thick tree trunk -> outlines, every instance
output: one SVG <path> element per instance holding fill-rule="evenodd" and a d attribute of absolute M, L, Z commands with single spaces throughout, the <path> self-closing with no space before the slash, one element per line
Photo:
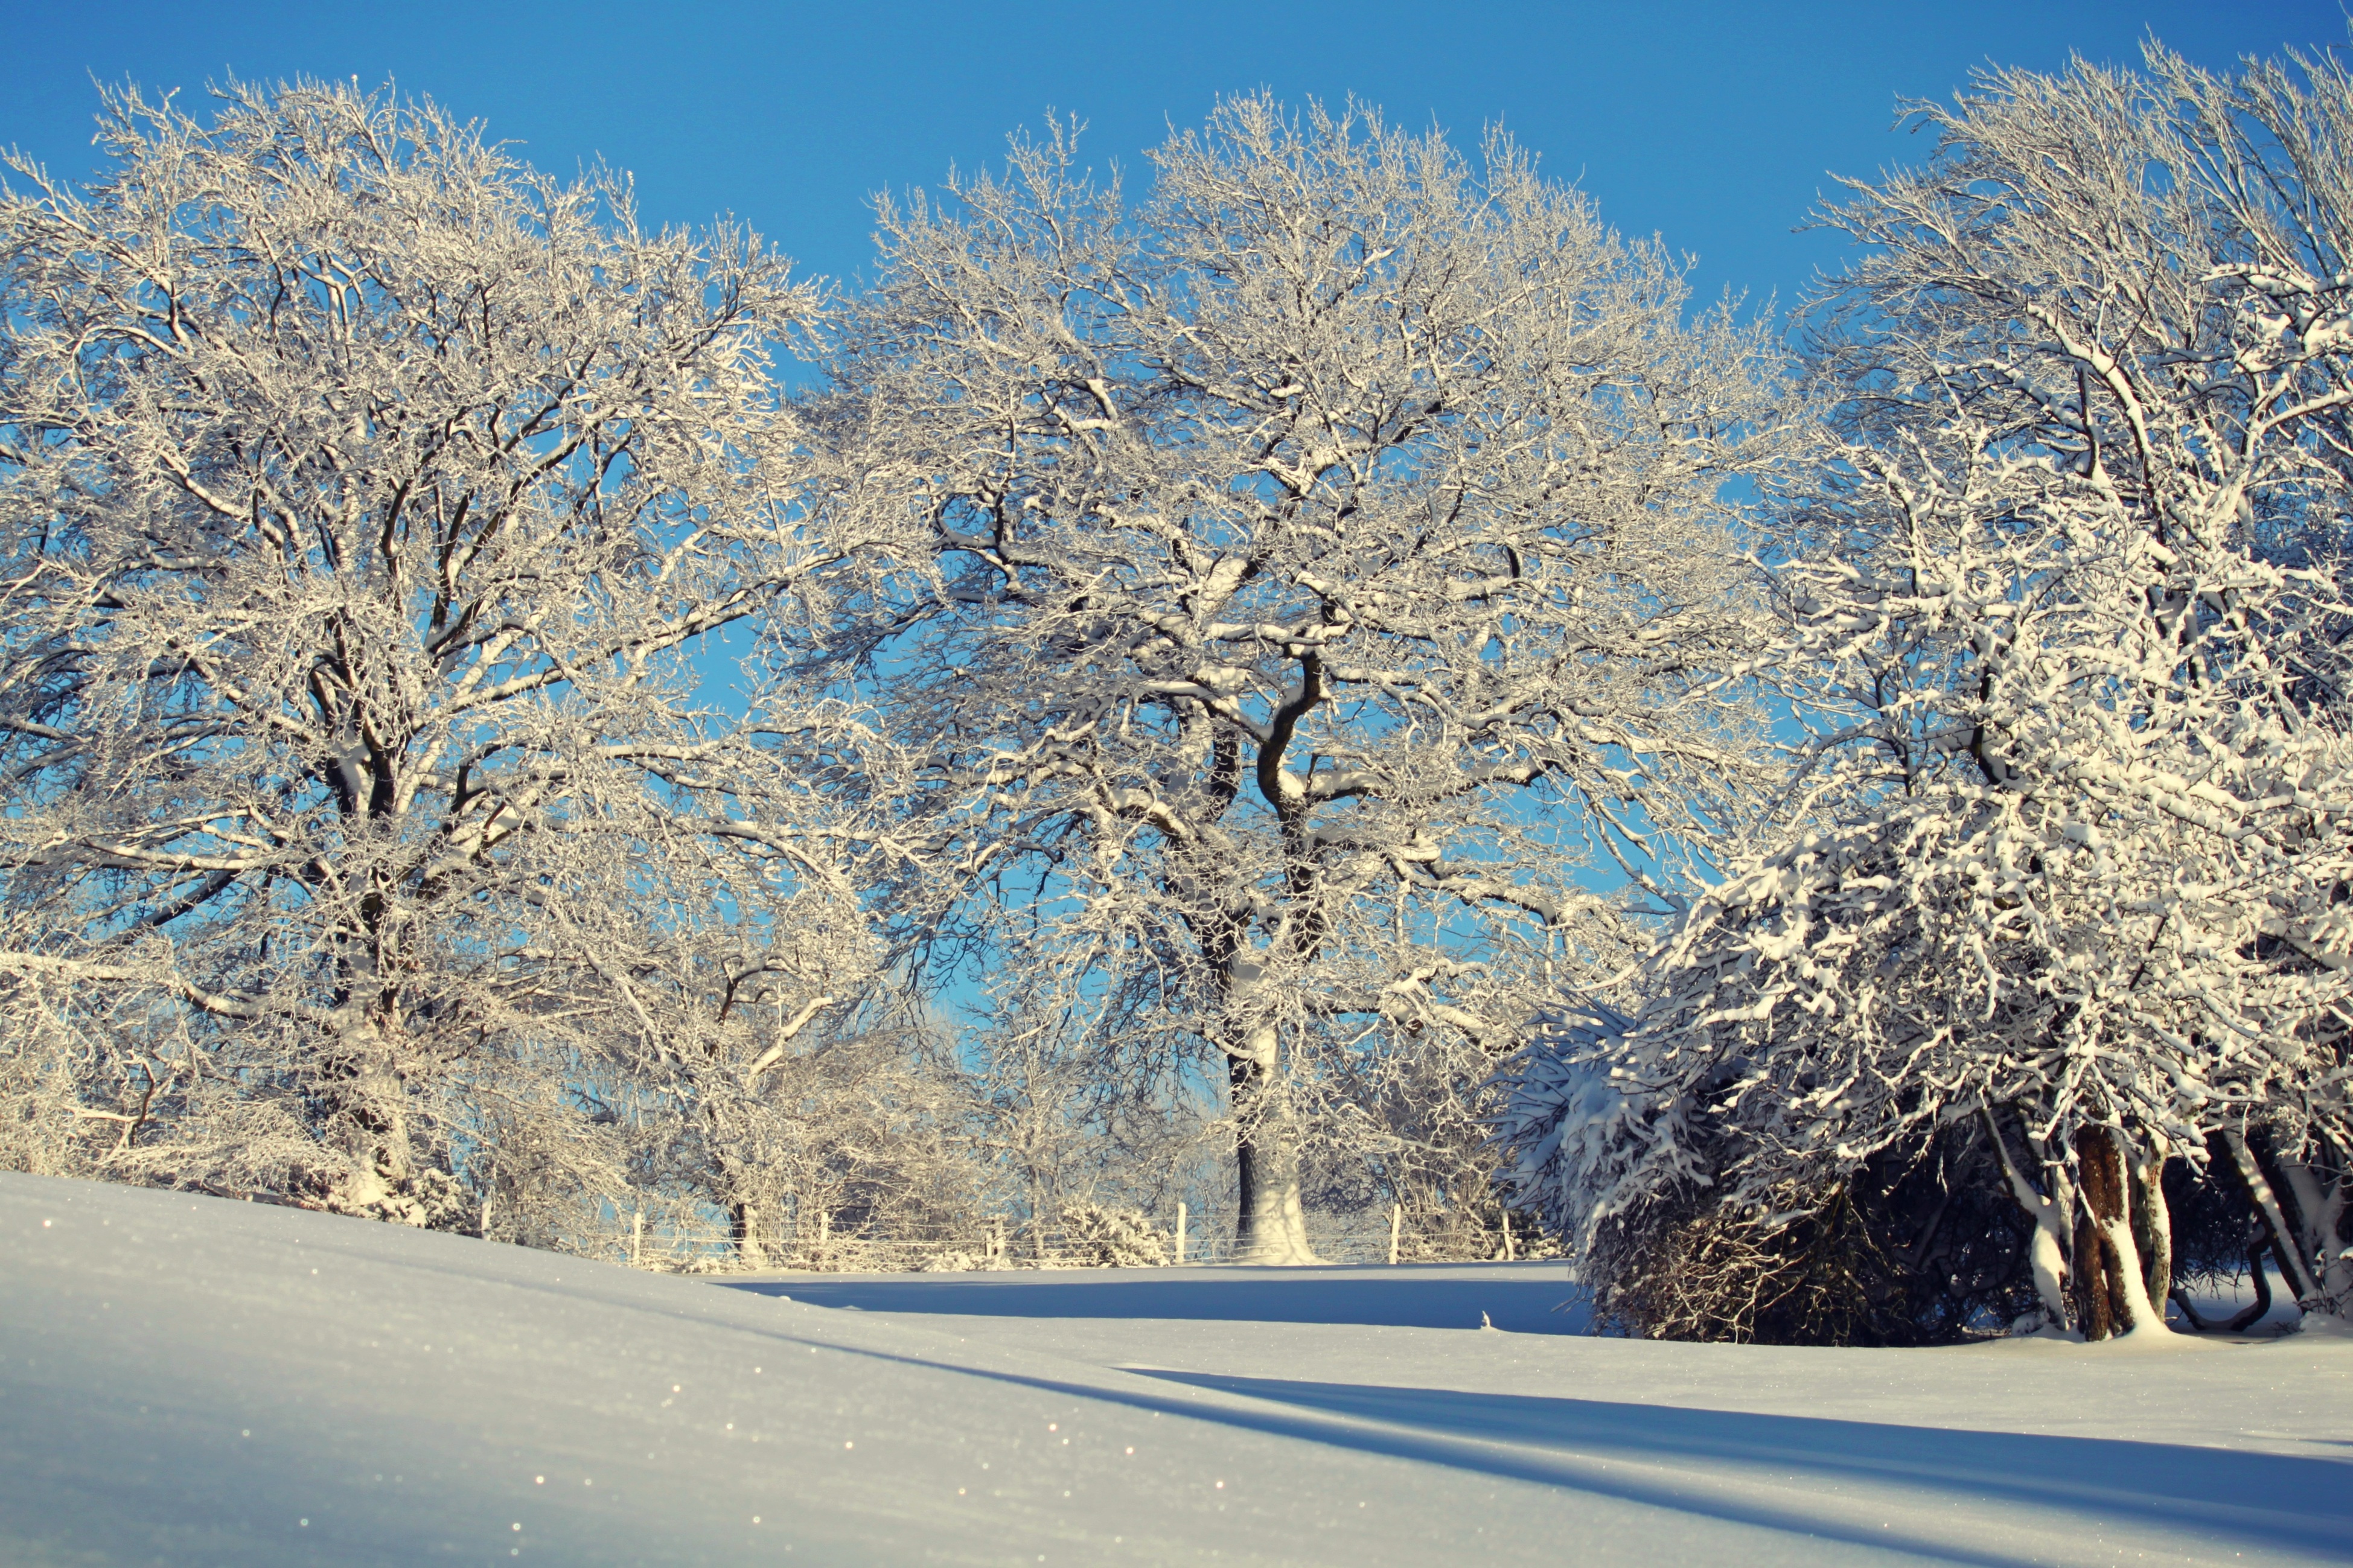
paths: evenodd
<path fill-rule="evenodd" d="M 2073 1239 L 2073 1316 L 2085 1342 L 2098 1342 L 2113 1337 L 2116 1330 L 2097 1223 L 2087 1210 L 2079 1214 Z"/>
<path fill-rule="evenodd" d="M 736 1202 L 729 1205 L 731 1240 L 740 1264 L 748 1268 L 759 1268 L 767 1266 L 766 1249 L 758 1231 L 760 1215 L 756 1205 L 748 1202 Z"/>
<path fill-rule="evenodd" d="M 2087 1341 L 2096 1341 L 2149 1329 L 2163 1332 L 2163 1320 L 2149 1298 L 2146 1273 L 2135 1237 L 2130 1167 L 2121 1138 L 2110 1129 L 2084 1127 L 2076 1140 L 2080 1204 L 2075 1239 L 2076 1293 L 2080 1325 Z"/>
<path fill-rule="evenodd" d="M 1273 1030 L 1254 1031 L 1252 1054 L 1229 1058 L 1229 1077 L 1237 1129 L 1238 1217 L 1236 1262 L 1259 1265 L 1303 1266 L 1322 1263 L 1308 1242 L 1304 1222 L 1295 1136 L 1279 1100 L 1271 1098 L 1278 1088 Z"/>

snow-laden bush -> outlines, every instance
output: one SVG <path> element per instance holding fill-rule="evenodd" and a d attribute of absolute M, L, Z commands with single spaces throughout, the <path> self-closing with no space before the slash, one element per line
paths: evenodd
<path fill-rule="evenodd" d="M 1168 1238 L 1143 1214 L 1089 1203 L 1067 1207 L 1062 1215 L 1063 1233 L 1060 1258 L 1065 1262 L 1089 1267 L 1121 1268 L 1160 1267 L 1167 1263 Z"/>
<path fill-rule="evenodd" d="M 962 1272 L 983 1271 L 1003 1267 L 992 1256 L 983 1251 L 955 1249 L 924 1255 L 918 1259 L 915 1268 L 916 1272 Z"/>
<path fill-rule="evenodd" d="M 1647 1137 L 1637 1097 L 1621 1092 L 1630 1059 L 1612 1045 L 1636 1020 L 1602 1004 L 1551 1014 L 1498 1081 L 1504 1105 L 1498 1123 L 1514 1163 L 1498 1174 L 1501 1188 L 1534 1207 L 1551 1237 L 1563 1237 L 1592 1291 L 1597 1322 L 1641 1337 L 1840 1344 L 1929 1344 L 2012 1323 L 2034 1300 L 2026 1262 L 2029 1228 L 2018 1215 L 1998 1164 L 1968 1126 L 1895 1143 L 1826 1181 L 1792 1181 L 1767 1194 L 1762 1206 L 1726 1208 L 1697 1158 L 1690 1178 L 1650 1185 L 1612 1183 L 1626 1174 Z M 1722 1152 L 1727 1136 L 1701 1106 L 1674 1132 L 1687 1150 Z"/>

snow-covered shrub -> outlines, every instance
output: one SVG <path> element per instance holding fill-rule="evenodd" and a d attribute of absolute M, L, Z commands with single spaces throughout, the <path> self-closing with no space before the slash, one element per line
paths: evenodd
<path fill-rule="evenodd" d="M 1601 1322 L 1638 1337 L 1831 1344 L 1936 1343 L 2009 1323 L 2033 1300 L 2026 1263 L 2027 1230 L 1981 1148 L 1964 1132 L 1894 1146 L 1817 1186 L 1790 1182 L 1751 1207 L 1726 1206 L 1704 1173 L 1735 1137 L 1703 1103 L 1683 1105 L 1674 1136 L 1695 1158 L 1689 1179 L 1609 1190 L 1645 1136 L 1637 1097 L 1621 1093 L 1611 1041 L 1636 1020 L 1604 1005 L 1588 1003 L 1575 1012 L 1555 1012 L 1500 1079 L 1504 1100 L 1497 1140 L 1514 1157 L 1498 1185 L 1533 1209 L 1550 1237 L 1568 1237 Z"/>
<path fill-rule="evenodd" d="M 1062 1215 L 1061 1260 L 1087 1267 L 1124 1268 L 1160 1267 L 1167 1264 L 1169 1239 L 1142 1213 L 1082 1203 L 1067 1208 Z"/>
<path fill-rule="evenodd" d="M 965 1272 L 988 1270 L 994 1266 L 991 1258 L 986 1253 L 964 1249 L 954 1249 L 923 1255 L 917 1260 L 915 1272 Z"/>

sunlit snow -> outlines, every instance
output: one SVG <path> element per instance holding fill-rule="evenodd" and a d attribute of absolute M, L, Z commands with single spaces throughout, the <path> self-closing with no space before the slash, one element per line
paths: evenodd
<path fill-rule="evenodd" d="M 1813 1563 L 1911 1556 L 1962 1563 L 2319 1562 L 2353 1557 L 2353 1338 L 2305 1334 L 2253 1344 L 2011 1342 L 1936 1352 L 1815 1351 L 1631 1342 L 1583 1335 L 1559 1264 L 1281 1271 L 1214 1269 L 733 1281 L 676 1278 L 352 1219 L 148 1191 L 0 1173 L 0 1561 L 10 1564 L 498 1562 L 1091 1563 Z"/>

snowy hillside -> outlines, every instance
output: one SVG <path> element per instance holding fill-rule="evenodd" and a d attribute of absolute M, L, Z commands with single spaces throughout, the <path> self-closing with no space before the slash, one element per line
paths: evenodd
<path fill-rule="evenodd" d="M 1638 1343 L 1536 1331 L 1571 1327 L 1558 1266 L 746 1280 L 731 1287 L 297 1211 L 0 1174 L 0 1553 L 5 1563 L 1824 1563 L 1910 1555 L 1966 1563 L 2353 1560 L 2353 1340 L 2310 1335 L 2255 1345 L 2015 1342 L 1938 1352 L 1828 1352 Z"/>

